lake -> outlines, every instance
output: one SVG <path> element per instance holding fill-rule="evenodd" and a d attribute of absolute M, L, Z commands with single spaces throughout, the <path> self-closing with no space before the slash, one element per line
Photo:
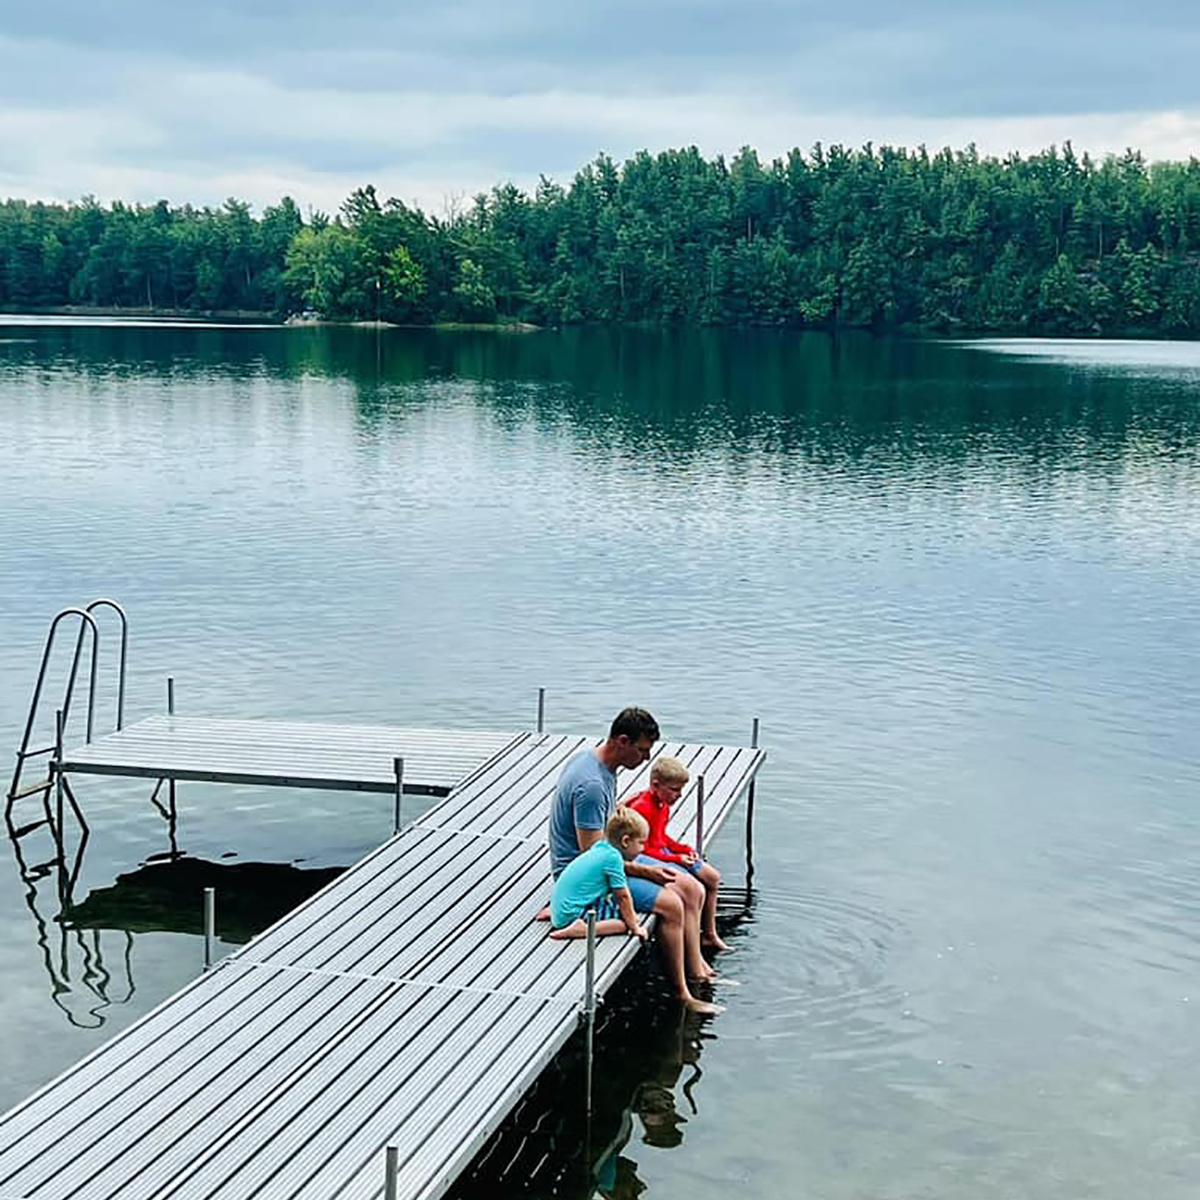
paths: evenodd
<path fill-rule="evenodd" d="M 499 728 L 529 727 L 545 685 L 548 728 L 599 734 L 625 703 L 650 707 L 670 737 L 744 743 L 756 715 L 770 756 L 757 790 L 753 897 L 729 922 L 728 1011 L 712 1022 L 680 1021 L 649 964 L 640 964 L 610 1008 L 597 1068 L 605 1195 L 847 1198 L 1190 1200 L 1200 1179 L 1197 919 L 1200 915 L 1200 670 L 1200 344 L 906 340 L 820 334 L 581 330 L 520 335 L 404 330 L 157 327 L 0 319 L 0 751 L 16 750 L 49 617 L 60 607 L 112 595 L 131 615 L 129 718 L 162 711 L 173 674 L 179 712 Z M 90 833 L 65 899 L 35 797 L 14 805 L 0 871 L 0 1106 L 6 1109 L 194 977 L 201 962 L 199 887 L 220 871 L 231 939 L 248 933 L 391 832 L 386 797 L 180 784 L 179 828 L 169 831 L 142 782 L 75 780 Z M 578 1154 L 578 1125 L 546 1116 L 578 1100 L 577 1065 L 566 1054 L 517 1118 L 541 1130 L 549 1162 L 533 1180 L 486 1164 L 462 1192 L 494 1197 L 588 1190 L 566 1177 Z M 732 885 L 745 878 L 740 813 L 711 848 Z M 99 725 L 112 722 L 113 679 L 103 672 Z"/>

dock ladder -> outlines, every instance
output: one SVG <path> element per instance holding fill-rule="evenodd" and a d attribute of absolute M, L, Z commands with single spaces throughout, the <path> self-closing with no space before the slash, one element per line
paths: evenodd
<path fill-rule="evenodd" d="M 73 700 L 85 642 L 90 638 L 86 727 L 86 741 L 91 742 L 94 734 L 100 639 L 100 630 L 94 615 L 97 609 L 110 608 L 116 613 L 120 624 L 120 641 L 115 729 L 120 730 L 123 726 L 128 640 L 128 622 L 123 608 L 112 599 L 98 598 L 84 608 L 68 607 L 56 614 L 49 627 L 25 728 L 7 798 L 9 806 L 22 797 L 41 792 L 48 792 L 54 781 L 57 764 L 62 761 L 65 734 Z M 61 705 L 56 712 L 55 741 L 47 746 L 30 747 L 39 713 L 43 690 L 54 644 L 62 623 L 73 618 L 78 621 L 78 633 Z M 35 783 L 22 784 L 22 777 L 29 760 L 44 755 L 50 755 L 46 776 Z"/>

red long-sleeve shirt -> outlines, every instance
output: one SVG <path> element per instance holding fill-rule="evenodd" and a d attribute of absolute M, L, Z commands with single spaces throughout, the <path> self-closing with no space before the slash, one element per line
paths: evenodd
<path fill-rule="evenodd" d="M 649 856 L 666 862 L 681 863 L 685 855 L 693 855 L 695 851 L 691 847 L 670 837 L 665 831 L 670 812 L 670 805 L 657 799 L 649 788 L 624 803 L 641 814 L 648 822 L 650 829 L 643 852 Z"/>

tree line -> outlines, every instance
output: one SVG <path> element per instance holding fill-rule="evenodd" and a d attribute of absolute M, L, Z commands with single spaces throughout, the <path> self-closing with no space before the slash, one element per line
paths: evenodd
<path fill-rule="evenodd" d="M 0 308 L 12 311 L 74 305 L 206 312 L 237 310 L 287 315 L 308 310 L 332 319 L 379 319 L 401 323 L 520 321 L 547 324 L 625 322 L 1090 333 L 1200 334 L 1200 159 L 1149 164 L 1135 151 L 1097 161 L 1067 145 L 1030 156 L 982 157 L 972 146 L 962 151 L 817 145 L 765 164 L 747 147 L 728 161 L 691 148 L 636 154 L 621 165 L 605 154 L 581 169 L 567 187 L 543 177 L 531 195 L 507 183 L 436 216 L 365 187 L 353 192 L 335 216 L 303 212 L 290 197 L 254 216 L 249 205 L 231 198 L 220 209 L 82 201 L 67 205 L 9 200 L 0 205 Z"/>

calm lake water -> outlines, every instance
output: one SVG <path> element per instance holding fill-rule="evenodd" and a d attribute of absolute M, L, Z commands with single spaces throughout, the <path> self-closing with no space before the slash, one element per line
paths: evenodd
<path fill-rule="evenodd" d="M 181 712 L 512 728 L 533 723 L 537 686 L 547 686 L 549 727 L 598 733 L 626 702 L 651 707 L 670 736 L 743 742 L 757 714 L 771 758 L 760 779 L 753 904 L 732 927 L 728 1011 L 714 1022 L 680 1024 L 654 976 L 641 969 L 613 1005 L 599 1063 L 606 1195 L 850 1198 L 1191 1200 L 1200 1181 L 1200 952 L 1200 759 L 1196 747 L 1200 693 L 1200 344 L 927 342 L 813 335 L 586 331 L 509 336 L 402 331 L 100 327 L 0 323 L 0 751 L 15 750 L 49 615 L 62 606 L 113 595 L 131 614 L 130 717 L 162 710 L 173 673 Z M 39 815 L 35 798 L 14 808 L 0 868 L 0 1105 L 7 1108 L 189 980 L 199 968 L 199 878 L 225 869 L 229 911 L 247 924 L 386 837 L 391 815 L 381 797 L 180 785 L 182 869 L 137 870 L 173 847 L 145 785 L 79 778 L 76 786 L 91 832 L 64 907 L 45 829 L 11 836 Z M 477 1194 L 500 1198 L 547 1190 L 577 1154 L 577 1129 L 545 1118 L 578 1087 L 569 1061 L 559 1064 L 520 1118 L 543 1131 L 550 1163 L 532 1183 L 483 1171 Z M 736 817 L 713 849 L 732 883 L 744 874 L 742 827 Z"/>

